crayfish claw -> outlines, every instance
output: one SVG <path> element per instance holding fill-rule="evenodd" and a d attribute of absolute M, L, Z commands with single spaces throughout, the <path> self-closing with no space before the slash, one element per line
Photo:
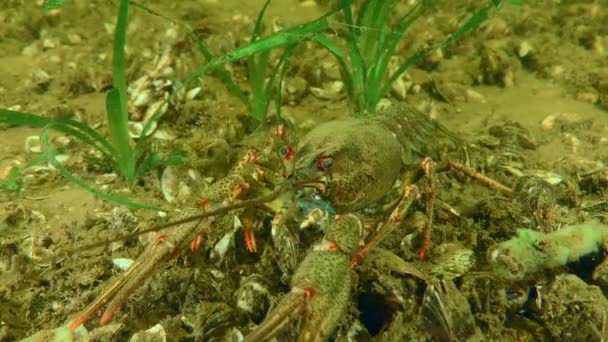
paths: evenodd
<path fill-rule="evenodd" d="M 306 292 L 298 289 L 294 289 L 282 298 L 275 308 L 271 311 L 265 320 L 248 335 L 244 338 L 244 342 L 264 341 L 273 338 L 286 328 L 290 324 L 298 319 L 305 312 L 306 302 Z"/>

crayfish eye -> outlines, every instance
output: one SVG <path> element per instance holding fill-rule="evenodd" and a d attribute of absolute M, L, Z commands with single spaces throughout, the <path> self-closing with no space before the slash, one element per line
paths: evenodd
<path fill-rule="evenodd" d="M 333 166 L 334 162 L 334 159 L 331 157 L 319 157 L 316 162 L 317 166 L 318 169 L 322 171 L 329 171 L 329 169 Z"/>
<path fill-rule="evenodd" d="M 291 160 L 292 159 L 294 155 L 294 151 L 293 148 L 288 145 L 282 145 L 278 150 L 279 155 L 285 159 L 287 160 Z"/>

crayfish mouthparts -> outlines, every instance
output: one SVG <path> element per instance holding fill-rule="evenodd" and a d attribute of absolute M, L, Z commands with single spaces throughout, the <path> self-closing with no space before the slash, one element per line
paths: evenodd
<path fill-rule="evenodd" d="M 299 179 L 297 182 L 299 186 L 313 188 L 318 191 L 321 195 L 326 196 L 330 196 L 330 186 L 331 180 L 328 175 L 321 176 Z"/>

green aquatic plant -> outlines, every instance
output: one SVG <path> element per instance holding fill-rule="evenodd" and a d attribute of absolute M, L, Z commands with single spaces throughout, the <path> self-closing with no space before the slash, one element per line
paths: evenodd
<path fill-rule="evenodd" d="M 104 137 L 101 133 L 83 122 L 68 118 L 52 119 L 39 115 L 0 108 L 0 121 L 13 125 L 41 128 L 42 161 L 49 162 L 67 179 L 102 198 L 133 207 L 155 209 L 145 204 L 139 203 L 117 196 L 100 192 L 71 173 L 56 158 L 58 153 L 50 143 L 49 132 L 56 131 L 69 135 L 94 148 L 110 161 L 113 168 L 126 180 L 132 182 L 149 170 L 162 165 L 173 165 L 181 162 L 182 156 L 177 153 L 171 154 L 166 160 L 161 159 L 158 154 L 147 150 L 146 139 L 147 133 L 160 113 L 160 109 L 167 105 L 172 96 L 208 73 L 215 73 L 238 93 L 233 83 L 221 68 L 224 64 L 238 61 L 257 54 L 264 54 L 273 49 L 291 47 L 329 28 L 328 19 L 329 13 L 318 19 L 292 28 L 288 28 L 266 37 L 256 39 L 245 45 L 218 57 L 212 57 L 199 41 L 196 49 L 208 58 L 208 62 L 197 69 L 182 83 L 175 84 L 173 93 L 165 99 L 144 126 L 139 140 L 132 147 L 128 132 L 127 91 L 124 56 L 129 0 L 120 0 L 113 49 L 112 72 L 112 87 L 106 95 L 106 116 L 109 135 L 109 139 Z M 265 112 L 256 114 L 260 118 L 265 117 Z M 12 181 L 5 186 L 14 187 Z M 280 72 L 284 77 L 284 67 Z M 65 6 L 66 1 L 60 3 Z M 55 2 L 59 8 L 59 2 Z M 146 8 L 138 4 L 140 8 Z"/>
<path fill-rule="evenodd" d="M 608 238 L 608 225 L 593 223 L 582 223 L 562 228 L 552 233 L 545 233 L 529 229 L 518 229 L 516 237 L 493 246 L 488 254 L 493 273 L 500 278 L 512 280 L 522 280 L 531 275 L 550 269 L 564 266 L 569 263 L 574 262 L 589 254 L 597 252 L 605 246 Z"/>
<path fill-rule="evenodd" d="M 258 126 L 265 124 L 269 107 L 274 97 L 275 100 L 277 117 L 280 117 L 280 110 L 282 87 L 283 82 L 290 58 L 301 41 L 310 37 L 321 33 L 328 27 L 327 22 L 324 18 L 303 25 L 294 29 L 289 29 L 272 34 L 264 39 L 260 38 L 263 28 L 263 20 L 267 9 L 271 1 L 266 0 L 257 16 L 255 24 L 250 37 L 250 43 L 245 46 L 242 53 L 235 54 L 232 62 L 242 59 L 246 60 L 250 96 L 247 95 L 245 90 L 238 87 L 227 72 L 220 65 L 216 65 L 207 71 L 219 78 L 230 92 L 242 102 L 247 108 L 251 117 L 255 120 Z M 149 13 L 169 22 L 179 26 L 190 34 L 198 52 L 204 57 L 207 62 L 213 64 L 222 58 L 216 59 L 203 43 L 202 40 L 194 30 L 186 24 L 179 22 L 160 13 L 143 4 L 132 2 L 133 5 Z M 276 49 L 284 49 L 277 61 L 271 67 L 271 52 Z M 292 38 L 287 36 L 293 34 Z"/>
<path fill-rule="evenodd" d="M 263 9 L 258 16 L 253 33 L 253 38 L 250 43 L 235 49 L 221 56 L 208 59 L 207 63 L 197 69 L 189 79 L 195 79 L 208 73 L 217 71 L 225 64 L 245 59 L 249 60 L 248 67 L 249 81 L 252 92 L 251 100 L 243 101 L 251 110 L 251 114 L 260 124 L 264 123 L 270 101 L 276 95 L 277 116 L 280 112 L 280 98 L 283 80 L 286 72 L 287 62 L 291 57 L 296 47 L 302 42 L 313 40 L 329 28 L 329 18 L 337 11 L 330 11 L 315 20 L 293 27 L 284 29 L 265 37 L 259 37 L 261 19 L 264 13 Z M 268 69 L 269 52 L 275 49 L 284 49 L 281 56 L 272 69 Z"/>
<path fill-rule="evenodd" d="M 51 164 L 67 179 L 103 198 L 134 207 L 151 208 L 150 206 L 101 192 L 90 186 L 67 170 L 56 158 L 57 152 L 50 143 L 49 132 L 55 130 L 71 136 L 93 147 L 102 154 L 104 158 L 110 161 L 113 168 L 126 180 L 132 182 L 147 171 L 157 166 L 175 164 L 181 162 L 181 156 L 175 152 L 168 159 L 162 160 L 157 153 L 148 151 L 145 146 L 147 133 L 151 127 L 151 123 L 159 111 L 144 126 L 140 139 L 132 148 L 128 128 L 127 91 L 124 50 L 128 20 L 129 0 L 121 0 L 118 7 L 117 21 L 114 38 L 112 64 L 112 87 L 106 95 L 106 117 L 109 135 L 107 140 L 102 134 L 86 124 L 72 119 L 51 119 L 39 115 L 15 111 L 0 109 L 0 121 L 15 125 L 28 126 L 42 128 L 41 136 L 41 143 L 44 159 Z M 60 5 L 66 5 L 64 0 Z M 56 1 L 58 8 L 60 3 Z"/>
<path fill-rule="evenodd" d="M 12 167 L 8 173 L 5 178 L 0 178 L 0 189 L 10 191 L 19 191 L 22 187 L 20 180 L 21 173 L 19 167 Z"/>
<path fill-rule="evenodd" d="M 56 9 L 64 7 L 70 1 L 68 0 L 45 0 L 42 5 L 43 8 L 46 9 Z"/>
<path fill-rule="evenodd" d="M 248 81 L 251 89 L 251 98 L 248 104 L 251 115 L 258 124 L 264 124 L 268 112 L 268 108 L 274 92 L 277 94 L 277 114 L 280 110 L 280 104 L 281 88 L 275 86 L 275 79 L 281 68 L 286 66 L 290 55 L 299 42 L 295 42 L 286 46 L 283 56 L 273 69 L 269 71 L 269 60 L 271 50 L 266 50 L 260 53 L 249 56 L 247 60 Z M 262 22 L 266 10 L 271 0 L 267 0 L 263 6 L 257 17 L 250 41 L 253 42 L 259 38 L 262 30 Z M 281 84 L 283 79 L 281 77 L 278 82 Z"/>
<path fill-rule="evenodd" d="M 391 58 L 395 56 L 398 45 L 407 30 L 418 20 L 433 9 L 441 0 L 418 0 L 405 15 L 395 19 L 393 13 L 398 0 L 366 0 L 362 2 L 355 17 L 353 13 L 353 0 L 340 0 L 338 6 L 344 21 L 337 24 L 344 29 L 341 36 L 345 39 L 345 47 L 341 47 L 340 42 L 336 43 L 327 36 L 317 36 L 313 39 L 336 57 L 348 96 L 355 109 L 355 113 L 366 115 L 375 113 L 376 107 L 379 102 L 389 91 L 393 83 L 411 66 L 433 50 L 440 48 L 462 37 L 478 26 L 487 19 L 490 11 L 500 6 L 503 0 L 490 0 L 469 17 L 458 29 L 440 40 L 419 50 L 407 58 L 390 75 L 388 69 Z M 508 2 L 516 3 L 520 0 L 508 0 Z M 394 21 L 393 25 L 389 24 Z"/>

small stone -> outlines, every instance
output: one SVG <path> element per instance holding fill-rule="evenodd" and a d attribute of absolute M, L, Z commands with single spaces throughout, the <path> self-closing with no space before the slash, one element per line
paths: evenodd
<path fill-rule="evenodd" d="M 116 258 L 112 260 L 113 265 L 119 269 L 124 271 L 125 270 L 129 268 L 133 263 L 134 261 L 133 259 L 123 258 Z"/>
<path fill-rule="evenodd" d="M 577 94 L 576 99 L 580 101 L 589 103 L 594 104 L 598 102 L 599 100 L 599 96 L 598 92 L 591 90 L 587 90 L 589 91 L 582 91 Z"/>

